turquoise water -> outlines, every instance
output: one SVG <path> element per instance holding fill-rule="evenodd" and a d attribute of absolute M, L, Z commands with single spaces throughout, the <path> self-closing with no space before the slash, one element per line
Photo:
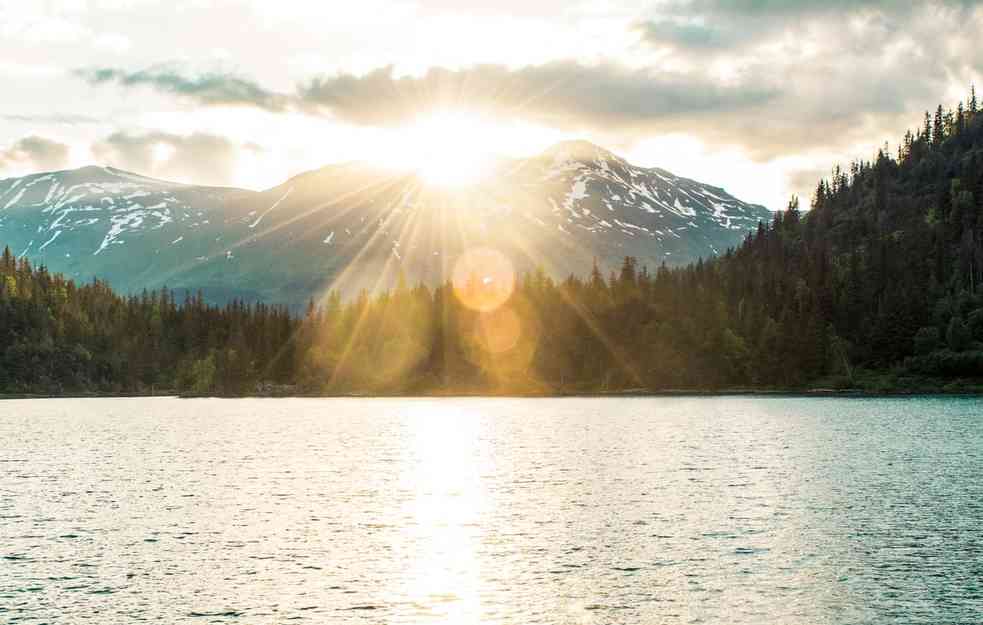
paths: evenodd
<path fill-rule="evenodd" d="M 826 399 L 723 397 L 709 398 L 546 399 L 204 400 L 150 399 L 3 401 L 0 410 L 0 623 L 236 622 L 241 623 L 706 623 L 812 625 L 827 623 L 980 623 L 983 613 L 983 401 L 972 399 Z"/>

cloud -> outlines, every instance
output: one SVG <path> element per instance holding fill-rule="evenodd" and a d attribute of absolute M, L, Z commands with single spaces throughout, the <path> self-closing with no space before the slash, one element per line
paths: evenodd
<path fill-rule="evenodd" d="M 32 135 L 21 139 L 6 149 L 0 150 L 0 169 L 15 168 L 29 171 L 62 169 L 67 165 L 69 156 L 69 149 L 67 145 L 47 138 Z"/>
<path fill-rule="evenodd" d="M 0 119 L 10 122 L 37 124 L 55 124 L 69 126 L 83 125 L 100 123 L 100 120 L 94 117 L 84 115 L 66 114 L 34 115 L 32 114 L 6 114 L 0 115 Z"/>
<path fill-rule="evenodd" d="M 202 106 L 234 105 L 249 106 L 273 112 L 300 111 L 315 115 L 331 116 L 356 125 L 396 126 L 434 109 L 454 108 L 510 115 L 567 128 L 580 129 L 592 127 L 634 128 L 677 115 L 698 115 L 726 110 L 740 110 L 764 103 L 779 93 L 766 83 L 729 85 L 708 79 L 652 69 L 632 69 L 613 63 L 587 65 L 570 60 L 512 69 L 501 65 L 481 65 L 460 69 L 433 68 L 419 76 L 397 76 L 392 66 L 380 68 L 361 76 L 346 74 L 318 77 L 298 86 L 295 94 L 278 94 L 243 78 L 215 73 L 189 77 L 173 69 L 129 72 L 112 68 L 79 70 L 75 73 L 94 85 L 112 83 L 127 87 L 149 85 L 159 91 L 189 97 Z"/>
<path fill-rule="evenodd" d="M 397 127 L 436 108 L 460 109 L 534 122 L 559 130 L 591 134 L 595 139 L 621 145 L 666 133 L 685 134 L 701 140 L 710 150 L 736 147 L 758 162 L 793 155 L 870 156 L 856 153 L 857 147 L 897 138 L 907 125 L 917 124 L 920 112 L 951 96 L 956 85 L 965 86 L 983 75 L 983 49 L 977 43 L 983 28 L 983 0 L 936 0 L 918 3 L 880 0 L 664 0 L 645 22 L 633 22 L 634 35 L 642 42 L 620 57 L 592 62 L 571 58 L 524 66 L 489 64 L 455 67 L 434 66 L 422 73 L 401 75 L 393 65 L 360 74 L 342 72 L 320 75 L 281 92 L 250 78 L 220 71 L 194 73 L 174 63 L 141 70 L 99 67 L 75 71 L 90 84 L 149 89 L 187 99 L 199 106 L 242 106 L 275 113 L 303 114 L 332 118 L 351 126 Z"/>
<path fill-rule="evenodd" d="M 707 13 L 737 15 L 764 16 L 776 15 L 785 16 L 797 16 L 821 13 L 837 13 L 867 10 L 877 10 L 895 12 L 908 12 L 921 3 L 898 0 L 671 0 L 664 5 L 663 10 L 691 13 Z M 969 8 L 983 4 L 983 0 L 935 0 L 935 4 L 958 8 Z"/>
<path fill-rule="evenodd" d="M 139 134 L 117 132 L 92 145 L 92 152 L 99 161 L 124 169 L 155 176 L 182 181 L 194 181 L 198 183 L 220 185 L 228 184 L 235 172 L 241 149 L 259 149 L 253 144 L 241 146 L 224 137 L 203 133 L 184 135 L 161 132 L 150 132 Z"/>
<path fill-rule="evenodd" d="M 972 13 L 973 9 L 983 5 L 983 0 L 931 0 L 924 2 L 909 2 L 893 0 L 670 0 L 659 7 L 656 17 L 634 23 L 633 29 L 640 34 L 643 42 L 654 47 L 694 55 L 740 53 L 788 35 L 807 34 L 818 25 L 835 24 L 840 31 L 848 33 L 855 25 L 850 22 L 859 18 L 899 36 L 904 35 L 911 19 L 931 13 L 931 19 L 962 18 Z M 834 37 L 827 42 L 827 47 L 833 48 L 839 39 Z"/>
<path fill-rule="evenodd" d="M 830 178 L 832 167 L 803 167 L 789 170 L 786 175 L 788 186 L 791 191 L 798 194 L 802 200 L 806 201 L 813 196 L 815 190 L 820 180 Z"/>
<path fill-rule="evenodd" d="M 173 67 L 159 66 L 138 71 L 130 71 L 107 67 L 77 69 L 74 73 L 93 86 L 110 83 L 126 87 L 147 86 L 159 92 L 186 97 L 206 106 L 248 106 L 275 112 L 285 110 L 286 98 L 282 95 L 266 89 L 254 82 L 229 74 L 218 72 L 211 72 L 194 75 L 185 75 Z"/>
<path fill-rule="evenodd" d="M 682 64 L 690 72 L 736 72 L 749 84 L 764 80 L 781 85 L 781 94 L 748 114 L 721 114 L 715 124 L 694 128 L 694 133 L 711 142 L 742 145 L 755 158 L 765 160 L 785 155 L 848 150 L 856 144 L 895 139 L 906 125 L 916 123 L 920 112 L 951 96 L 955 84 L 964 89 L 983 72 L 983 53 L 975 43 L 983 26 L 983 0 L 938 0 L 927 2 L 899 2 L 884 0 L 669 0 L 650 20 L 634 25 L 644 44 L 666 62 Z"/>
<path fill-rule="evenodd" d="M 695 23 L 670 19 L 662 19 L 636 23 L 634 27 L 642 36 L 644 42 L 655 45 L 666 45 L 698 52 L 709 50 L 715 51 L 731 48 L 743 41 L 747 35 L 733 30 L 703 23 Z"/>
<path fill-rule="evenodd" d="M 572 60 L 513 69 L 498 65 L 482 65 L 456 70 L 432 68 L 422 76 L 395 77 L 392 67 L 378 69 L 364 76 L 341 75 L 316 79 L 300 89 L 299 98 L 304 107 L 329 111 L 340 118 L 356 123 L 380 125 L 396 125 L 423 111 L 445 107 L 481 110 L 520 117 L 564 128 L 581 129 L 587 127 L 628 128 L 643 127 L 653 121 L 681 115 L 698 115 L 724 110 L 740 110 L 759 105 L 776 96 L 778 91 L 768 85 L 723 85 L 718 82 L 680 74 L 646 69 L 631 69 L 612 63 L 585 65 Z"/>

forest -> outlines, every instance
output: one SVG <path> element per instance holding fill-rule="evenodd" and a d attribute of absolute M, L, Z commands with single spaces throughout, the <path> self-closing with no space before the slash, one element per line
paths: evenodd
<path fill-rule="evenodd" d="M 281 306 L 235 302 L 217 308 L 191 293 L 180 298 L 166 290 L 130 296 L 116 294 L 103 282 L 79 284 L 4 252 L 0 264 L 0 394 L 128 393 L 263 394 L 593 393 L 674 390 L 861 390 L 877 392 L 974 392 L 983 388 L 983 123 L 975 90 L 954 110 L 936 109 L 892 151 L 886 145 L 870 160 L 857 161 L 819 182 L 807 211 L 797 198 L 725 255 L 681 268 L 645 267 L 628 257 L 617 271 L 554 280 L 540 270 L 518 277 L 504 304 L 494 309 L 467 305 L 482 296 L 480 282 L 434 288 L 402 282 L 388 293 L 361 293 L 346 302 L 335 292 L 298 315 Z"/>

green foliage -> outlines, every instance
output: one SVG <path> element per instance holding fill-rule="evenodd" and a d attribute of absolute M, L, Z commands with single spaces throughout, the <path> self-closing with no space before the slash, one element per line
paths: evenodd
<path fill-rule="evenodd" d="M 216 369 L 216 360 L 214 352 L 210 352 L 207 357 L 195 360 L 185 369 L 180 372 L 179 383 L 181 390 L 195 394 L 206 394 L 210 393 L 215 389 Z"/>
<path fill-rule="evenodd" d="M 4 253 L 0 263 L 0 391 L 66 392 L 72 390 L 136 391 L 174 388 L 196 393 L 242 394 L 269 387 L 305 392 L 358 393 L 615 391 L 631 389 L 796 388 L 819 384 L 875 390 L 927 388 L 976 388 L 983 371 L 983 219 L 983 121 L 974 98 L 955 115 L 938 109 L 918 132 L 908 132 L 895 159 L 881 149 L 872 161 L 856 162 L 819 183 L 809 213 L 802 214 L 798 198 L 723 257 L 681 268 L 648 268 L 629 257 L 606 279 L 598 266 L 587 277 L 554 281 L 541 269 L 520 277 L 509 301 L 497 312 L 477 312 L 462 305 L 451 285 L 408 287 L 403 279 L 393 292 L 359 295 L 345 302 L 336 292 L 296 317 L 283 308 L 233 302 L 223 307 L 206 306 L 199 295 L 178 303 L 168 290 L 121 298 L 100 282 L 80 286 Z M 482 289 L 476 279 L 468 289 Z"/>
<path fill-rule="evenodd" d="M 290 340 L 296 322 L 286 309 L 234 302 L 223 308 L 206 306 L 200 297 L 188 297 L 179 305 L 169 290 L 122 298 L 100 282 L 78 285 L 41 267 L 33 267 L 25 260 L 15 260 L 7 249 L 0 259 L 0 392 L 62 393 L 87 391 L 108 392 L 154 392 L 178 389 L 199 392 L 248 392 L 255 381 L 251 364 L 259 360 L 269 365 L 265 376 L 272 382 L 287 382 L 293 374 Z M 234 345 L 237 354 L 222 361 L 216 356 Z"/>
<path fill-rule="evenodd" d="M 924 327 L 919 329 L 914 338 L 914 350 L 917 355 L 926 355 L 936 350 L 940 346 L 941 340 L 941 333 L 937 327 L 933 326 L 929 327 Z"/>
<path fill-rule="evenodd" d="M 942 378 L 970 378 L 979 379 L 983 374 L 983 350 L 973 350 L 958 352 L 947 350 L 939 350 L 925 356 L 920 356 L 909 360 L 906 365 L 909 370 L 922 374 Z"/>
<path fill-rule="evenodd" d="M 979 308 L 970 313 L 967 320 L 967 324 L 970 334 L 972 340 L 980 342 L 983 342 L 983 308 Z"/>
<path fill-rule="evenodd" d="M 961 318 L 957 316 L 952 318 L 948 326 L 946 334 L 946 341 L 948 346 L 952 351 L 959 352 L 964 351 L 969 346 L 970 338 L 970 333 L 968 328 Z"/>

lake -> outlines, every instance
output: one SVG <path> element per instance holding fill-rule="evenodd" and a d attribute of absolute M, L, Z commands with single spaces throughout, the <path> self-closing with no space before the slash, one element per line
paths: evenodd
<path fill-rule="evenodd" d="M 818 624 L 872 623 L 979 623 L 983 617 L 983 400 L 956 398 L 853 399 L 762 397 L 667 398 L 218 400 L 118 399 L 0 401 L 0 623 L 134 622 L 551 624 L 638 623 Z"/>

